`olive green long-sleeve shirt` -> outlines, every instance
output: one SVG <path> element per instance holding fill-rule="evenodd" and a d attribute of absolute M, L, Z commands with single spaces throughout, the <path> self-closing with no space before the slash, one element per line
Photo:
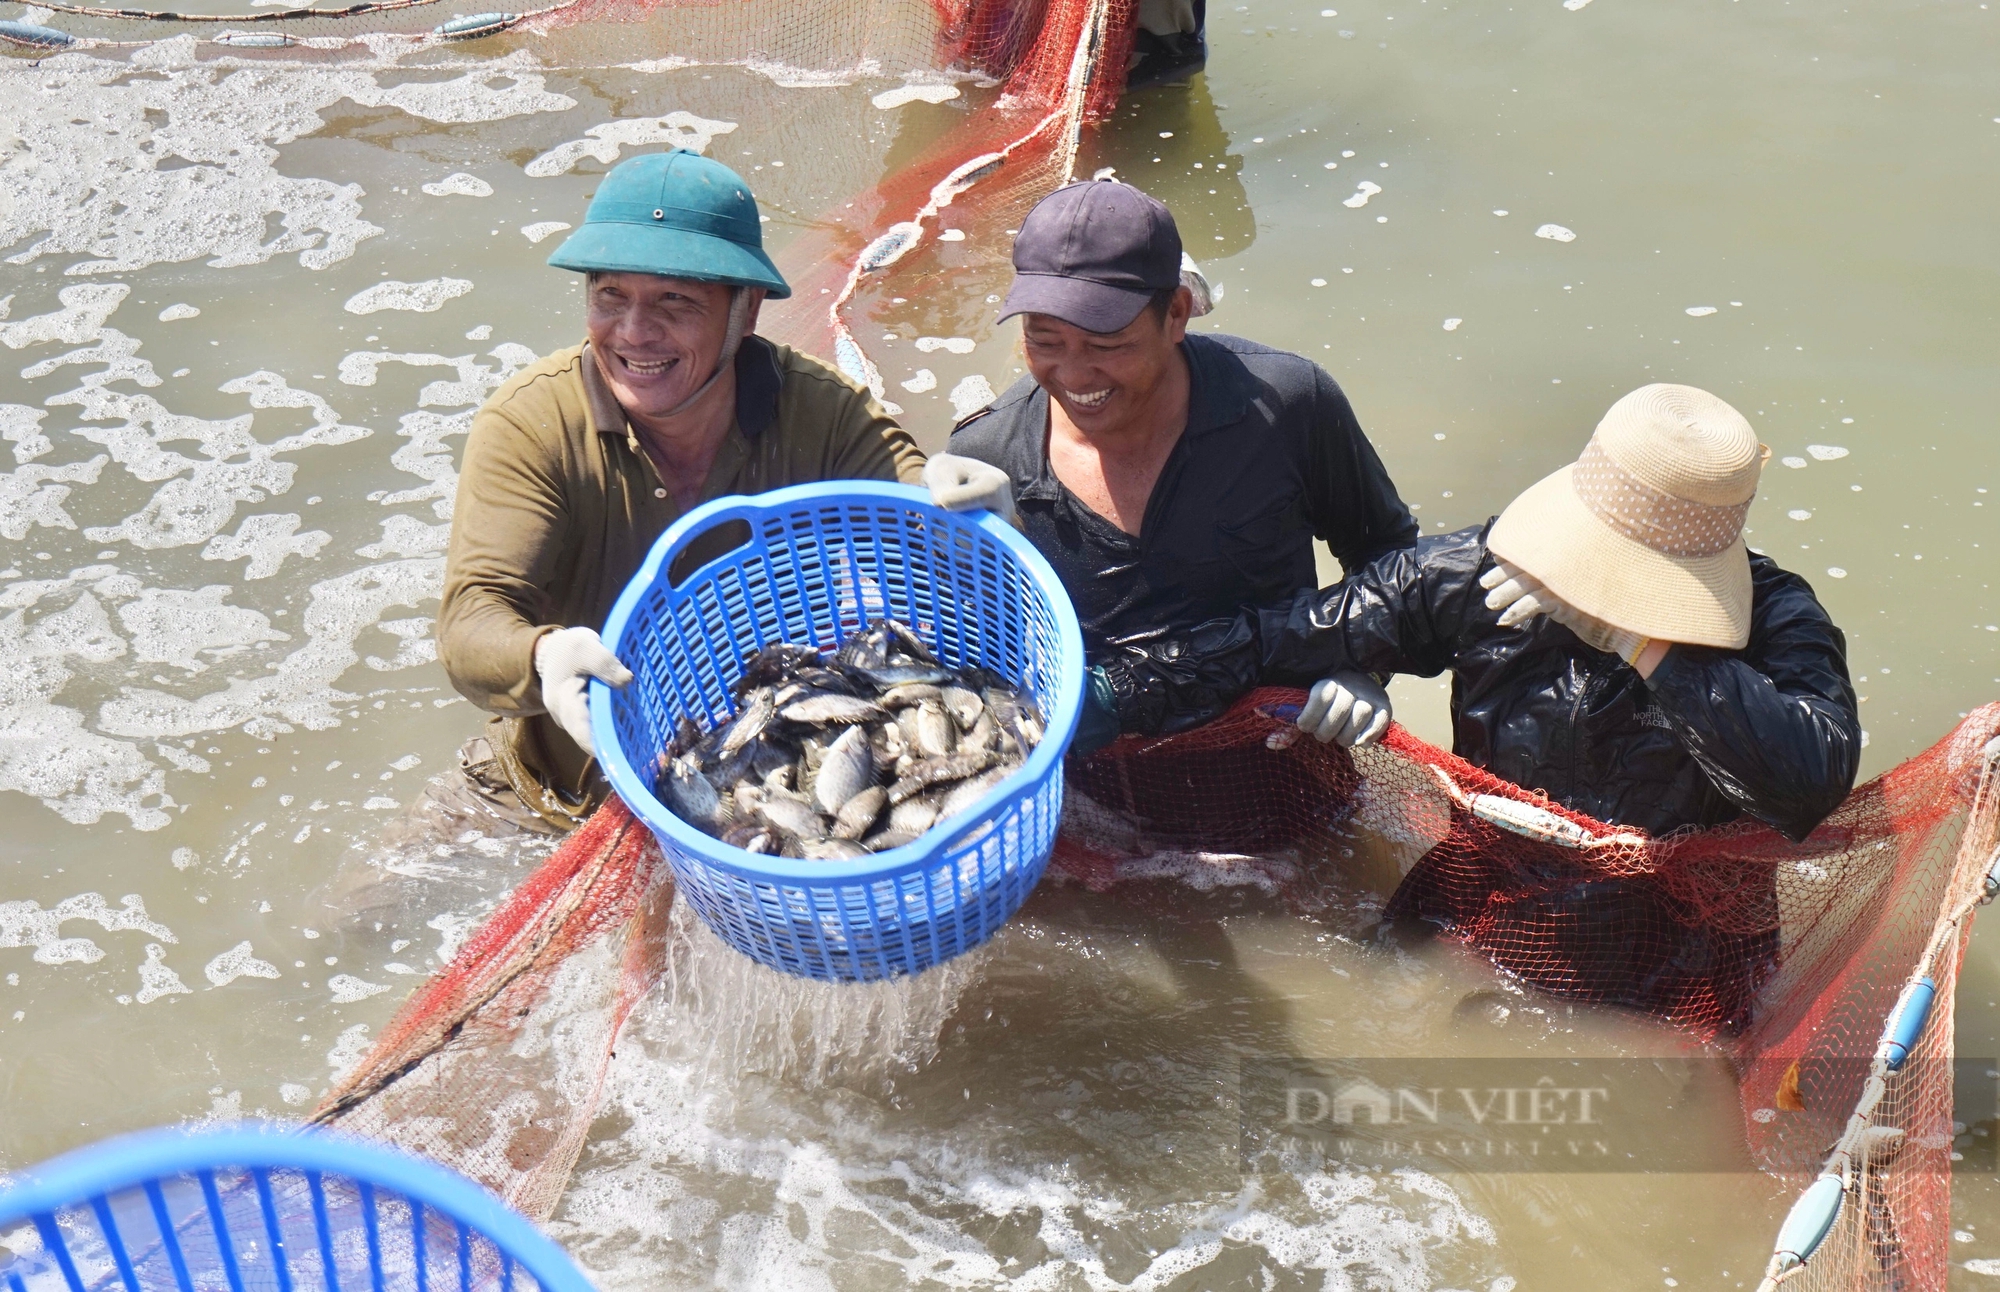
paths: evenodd
<path fill-rule="evenodd" d="M 532 657 L 541 635 L 565 626 L 602 627 L 615 602 L 660 535 L 683 514 L 583 345 L 558 352 L 517 374 L 495 392 L 474 418 L 459 480 L 437 633 L 442 661 L 456 690 L 499 718 L 487 734 L 521 797 L 552 820 L 587 815 L 606 792 L 594 762 L 546 714 Z M 868 392 L 816 359 L 754 336 L 746 339 L 736 359 L 737 415 L 700 492 L 701 501 L 828 479 L 921 480 L 923 454 Z"/>

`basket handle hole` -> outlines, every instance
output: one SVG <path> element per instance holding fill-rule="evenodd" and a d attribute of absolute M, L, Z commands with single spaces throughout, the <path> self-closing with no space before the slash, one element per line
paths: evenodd
<path fill-rule="evenodd" d="M 669 586 L 677 590 L 689 576 L 717 559 L 748 544 L 752 538 L 751 526 L 746 519 L 734 518 L 720 523 L 702 532 L 687 543 L 669 566 L 667 577 Z"/>

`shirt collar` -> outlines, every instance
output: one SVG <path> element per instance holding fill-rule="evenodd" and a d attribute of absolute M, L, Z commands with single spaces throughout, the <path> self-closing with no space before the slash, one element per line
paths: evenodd
<path fill-rule="evenodd" d="M 1231 353 L 1207 337 L 1189 333 L 1181 344 L 1190 373 L 1189 409 L 1185 437 L 1197 437 L 1241 421 L 1247 415 L 1252 396 L 1247 370 Z M 1047 393 L 1030 377 L 1021 378 L 994 403 L 994 414 L 1007 419 L 1013 434 L 1021 436 L 1036 470 L 1019 490 L 1019 498 L 1049 501 L 1060 497 L 1061 487 L 1048 464 L 1045 443 L 1049 404 Z"/>
<path fill-rule="evenodd" d="M 755 439 L 776 421 L 782 377 L 775 346 L 757 335 L 745 336 L 735 358 L 737 427 L 745 437 Z M 582 376 L 590 419 L 598 432 L 629 439 L 634 435 L 628 419 L 604 377 L 588 341 L 583 350 Z"/>

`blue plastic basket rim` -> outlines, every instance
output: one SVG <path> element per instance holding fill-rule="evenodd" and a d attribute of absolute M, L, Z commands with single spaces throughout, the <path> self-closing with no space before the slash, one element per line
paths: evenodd
<path fill-rule="evenodd" d="M 741 518 L 752 525 L 769 514 L 788 512 L 800 503 L 893 501 L 937 524 L 980 529 L 1028 568 L 1029 574 L 1050 596 L 1060 641 L 1062 683 L 1044 739 L 1023 764 L 962 814 L 969 820 L 990 822 L 1005 808 L 1033 795 L 1043 776 L 1065 753 L 1080 716 L 1085 658 L 1080 626 L 1065 589 L 1044 556 L 1010 524 L 990 512 L 957 513 L 935 506 L 926 489 L 897 483 L 843 480 L 792 486 L 756 495 L 729 495 L 711 500 L 678 519 L 660 538 L 615 603 L 601 636 L 614 650 L 641 601 L 688 542 L 720 522 Z M 592 727 L 601 767 L 615 792 L 650 828 L 663 831 L 706 864 L 753 882 L 820 887 L 893 879 L 946 852 L 978 826 L 951 833 L 933 831 L 910 844 L 853 861 L 822 861 L 755 854 L 727 844 L 681 821 L 654 795 L 651 783 L 639 775 L 619 743 L 611 711 L 612 690 L 595 679 L 588 685 Z M 681 586 L 694 582 L 724 555 L 685 576 Z"/>
<path fill-rule="evenodd" d="M 459 1221 L 492 1242 L 550 1292 L 595 1292 L 563 1248 L 477 1183 L 435 1163 L 379 1144 L 302 1126 L 252 1122 L 213 1130 L 157 1129 L 120 1136 L 78 1149 L 5 1178 L 0 1194 L 0 1229 L 34 1217 L 87 1204 L 93 1198 L 138 1187 L 150 1180 L 229 1168 L 314 1171 L 352 1178 L 387 1189 Z"/>

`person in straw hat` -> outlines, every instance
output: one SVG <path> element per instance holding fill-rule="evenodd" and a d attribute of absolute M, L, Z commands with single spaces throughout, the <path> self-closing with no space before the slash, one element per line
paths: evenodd
<path fill-rule="evenodd" d="M 1462 759 L 1592 817 L 1659 834 L 1751 817 L 1802 840 L 1844 799 L 1856 776 L 1862 735 L 1841 634 L 1804 579 L 1745 547 L 1741 533 L 1767 453 L 1743 415 L 1713 394 L 1684 385 L 1653 384 L 1622 397 L 1606 414 L 1578 460 L 1530 487 L 1489 524 L 1421 539 L 1414 548 L 1388 553 L 1334 587 L 1199 628 L 1180 653 L 1180 670 L 1146 678 L 1145 690 L 1162 704 L 1192 686 L 1231 696 L 1256 683 L 1313 684 L 1298 725 L 1321 740 L 1353 745 L 1375 739 L 1384 723 L 1349 700 L 1352 691 L 1313 682 L 1343 671 L 1453 674 L 1454 750 Z"/>

